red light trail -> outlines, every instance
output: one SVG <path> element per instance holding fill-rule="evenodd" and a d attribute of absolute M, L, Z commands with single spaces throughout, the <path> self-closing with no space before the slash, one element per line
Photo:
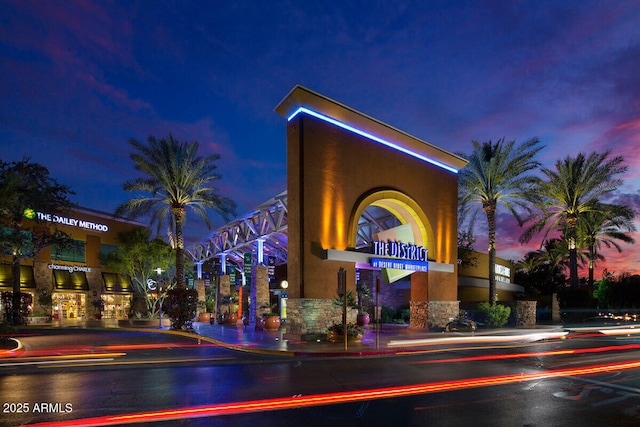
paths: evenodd
<path fill-rule="evenodd" d="M 168 421 L 189 418 L 209 417 L 306 407 L 355 402 L 376 399 L 381 399 L 483 387 L 569 376 L 579 376 L 640 368 L 640 361 L 600 365 L 578 368 L 477 378 L 402 386 L 355 391 L 320 394 L 282 398 L 223 403 L 174 409 L 80 419 L 38 423 L 29 425 L 37 427 L 105 426 L 123 424 Z"/>

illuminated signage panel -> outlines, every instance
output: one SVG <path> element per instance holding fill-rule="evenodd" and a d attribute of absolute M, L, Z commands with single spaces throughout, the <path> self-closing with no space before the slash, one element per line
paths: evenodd
<path fill-rule="evenodd" d="M 23 211 L 23 213 L 26 218 L 31 219 L 37 218 L 38 220 L 52 222 L 68 226 L 80 228 L 95 231 L 106 232 L 110 229 L 106 224 L 96 223 L 84 220 L 73 218 L 71 218 L 53 214 L 39 212 L 35 212 L 29 208 Z"/>
<path fill-rule="evenodd" d="M 428 262 L 415 261 L 411 260 L 399 259 L 371 258 L 371 266 L 375 268 L 401 270 L 415 272 L 428 272 Z"/>
<path fill-rule="evenodd" d="M 509 283 L 511 282 L 510 277 L 510 268 L 507 267 L 502 265 L 496 264 L 495 265 L 495 271 L 496 275 L 495 277 L 496 281 L 502 282 L 505 283 Z"/>
<path fill-rule="evenodd" d="M 91 267 L 72 265 L 67 265 L 53 264 L 53 263 L 48 265 L 48 268 L 52 270 L 65 270 L 69 272 L 69 273 L 80 272 L 91 272 Z"/>
<path fill-rule="evenodd" d="M 373 241 L 373 254 L 380 256 L 388 256 L 396 258 L 426 262 L 427 260 L 427 249 L 422 246 L 419 246 L 411 243 L 409 244 L 393 241 L 389 242 Z"/>

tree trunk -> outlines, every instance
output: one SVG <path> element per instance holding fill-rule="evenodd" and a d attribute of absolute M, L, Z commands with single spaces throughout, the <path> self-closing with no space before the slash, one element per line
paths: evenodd
<path fill-rule="evenodd" d="M 568 230 L 569 252 L 570 281 L 570 286 L 572 289 L 576 289 L 578 285 L 578 274 L 577 251 L 576 237 L 577 233 L 576 227 L 577 219 L 573 215 L 567 219 Z"/>
<path fill-rule="evenodd" d="M 12 295 L 12 312 L 11 321 L 13 325 L 21 325 L 25 324 L 25 320 L 22 315 L 21 308 L 21 299 L 20 276 L 20 260 L 17 256 L 13 256 L 11 268 L 12 274 L 12 286 L 13 290 Z"/>
<path fill-rule="evenodd" d="M 175 223 L 176 254 L 176 286 L 179 288 L 185 288 L 184 265 L 184 251 L 183 228 L 185 209 L 183 208 L 173 208 L 172 211 L 174 215 Z"/>
<path fill-rule="evenodd" d="M 483 206 L 483 209 L 487 217 L 488 225 L 488 242 L 489 284 L 489 302 L 491 306 L 495 306 L 497 303 L 497 294 L 495 273 L 496 253 L 496 224 L 495 220 L 496 210 L 496 204 L 493 202 Z"/>

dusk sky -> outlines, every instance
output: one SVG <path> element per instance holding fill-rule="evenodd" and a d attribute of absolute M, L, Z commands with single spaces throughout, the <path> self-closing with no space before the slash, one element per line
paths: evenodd
<path fill-rule="evenodd" d="M 3 161 L 21 160 L 25 156 L 48 167 L 52 177 L 75 190 L 74 203 L 109 213 L 132 195 L 122 190 L 122 182 L 135 176 L 128 140 L 171 135 L 181 141 L 200 141 L 202 155 L 220 153 L 221 193 L 237 201 L 239 216 L 286 189 L 286 122 L 273 109 L 297 83 L 451 152 L 471 152 L 471 141 L 540 139 L 546 147 L 539 158 L 548 168 L 565 156 L 608 150 L 623 156 L 630 169 L 614 199 L 640 211 L 640 11 L 639 1 L 347 1 L 92 1 L 0 0 L 0 137 Z M 542 235 L 524 247 L 517 242 L 522 231 L 503 208 L 499 220 L 497 256 L 517 260 L 527 251 L 538 249 Z M 640 273 L 640 234 L 636 233 L 636 246 L 622 243 L 623 253 L 605 250 L 607 261 L 597 266 L 596 279 L 603 266 L 616 273 Z M 209 232 L 191 215 L 186 224 L 187 244 L 205 237 Z M 482 227 L 478 228 L 476 250 L 487 250 Z M 220 217 L 211 217 L 216 227 L 224 225 Z"/>

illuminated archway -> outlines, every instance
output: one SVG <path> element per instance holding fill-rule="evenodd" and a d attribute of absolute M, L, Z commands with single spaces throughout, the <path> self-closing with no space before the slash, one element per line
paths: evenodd
<path fill-rule="evenodd" d="M 349 247 L 355 248 L 357 244 L 358 223 L 365 210 L 370 206 L 375 206 L 380 207 L 390 212 L 399 220 L 401 224 L 410 224 L 412 230 L 416 245 L 423 246 L 428 249 L 429 255 L 435 252 L 433 229 L 426 215 L 420 206 L 409 196 L 399 191 L 391 189 L 385 189 L 383 190 L 377 190 L 363 196 L 356 205 L 350 219 L 349 234 Z"/>

